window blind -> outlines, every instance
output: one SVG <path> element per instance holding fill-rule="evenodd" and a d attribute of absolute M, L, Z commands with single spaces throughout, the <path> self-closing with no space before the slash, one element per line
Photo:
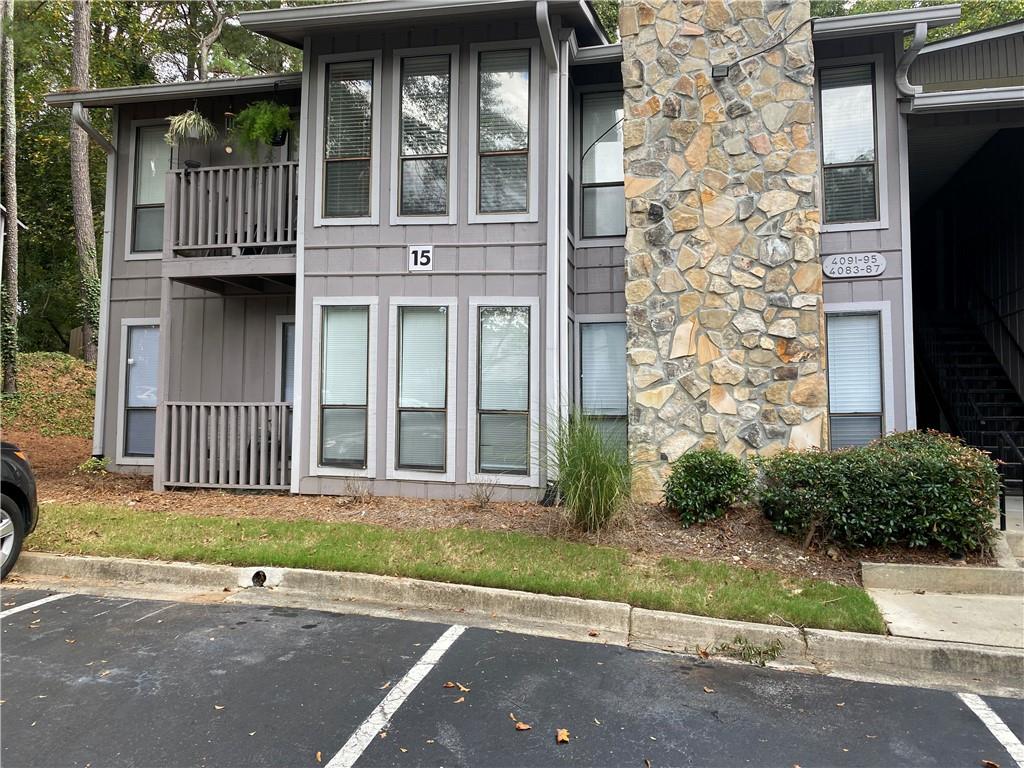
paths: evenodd
<path fill-rule="evenodd" d="M 159 336 L 159 329 L 155 326 L 132 326 L 128 329 L 127 392 L 126 403 L 128 407 L 156 407 L 157 403 Z"/>
<path fill-rule="evenodd" d="M 864 445 L 880 437 L 882 433 L 882 418 L 878 415 L 855 416 L 850 415 L 830 414 L 830 428 L 831 448 L 836 449 L 847 447 Z"/>
<path fill-rule="evenodd" d="M 529 144 L 529 131 L 530 93 L 529 84 L 530 50 L 481 51 L 479 55 L 479 114 L 478 118 L 479 148 L 480 152 L 498 152 L 527 149 Z"/>
<path fill-rule="evenodd" d="M 581 325 L 581 384 L 582 406 L 585 413 L 596 415 L 625 415 L 627 402 L 626 384 L 627 380 L 626 363 L 626 332 L 625 323 L 588 323 Z"/>
<path fill-rule="evenodd" d="M 403 58 L 401 64 L 401 155 L 406 156 L 447 154 L 449 137 L 450 67 L 449 55 L 441 55 Z"/>
<path fill-rule="evenodd" d="M 332 63 L 327 67 L 325 143 L 324 215 L 339 217 L 363 217 L 370 215 L 372 145 L 373 83 L 373 61 Z"/>
<path fill-rule="evenodd" d="M 424 307 L 405 306 L 399 308 L 400 318 L 400 351 L 399 408 L 444 408 L 446 404 L 447 370 L 447 308 L 434 306 Z"/>
<path fill-rule="evenodd" d="M 582 135 L 581 148 L 585 154 L 581 159 L 583 183 L 623 181 L 623 138 L 621 121 L 624 113 L 622 93 L 590 93 L 581 95 L 581 117 Z"/>
<path fill-rule="evenodd" d="M 878 314 L 851 314 L 847 315 L 830 315 L 827 319 L 827 337 L 830 408 L 831 413 L 882 413 L 880 319 Z"/>
<path fill-rule="evenodd" d="M 365 306 L 339 306 L 324 308 L 323 331 L 322 394 L 321 401 L 323 405 L 365 406 L 367 401 L 368 318 L 369 310 Z"/>
<path fill-rule="evenodd" d="M 824 68 L 819 73 L 821 96 L 823 156 L 825 164 L 871 162 L 875 161 L 875 133 L 873 101 L 873 69 L 871 63 L 857 66 Z"/>
<path fill-rule="evenodd" d="M 154 455 L 155 441 L 155 409 L 145 408 L 126 411 L 124 449 L 125 454 L 131 456 L 142 456 L 146 457 Z"/>
<path fill-rule="evenodd" d="M 478 424 L 478 464 L 481 472 L 517 474 L 524 474 L 528 473 L 529 453 L 529 418 L 527 414 L 509 413 L 480 413 Z"/>
<path fill-rule="evenodd" d="M 293 402 L 294 388 L 295 329 L 295 322 L 285 322 L 282 328 L 282 361 L 283 369 L 281 373 L 282 377 L 282 394 L 284 401 L 289 403 Z"/>
<path fill-rule="evenodd" d="M 530 311 L 528 307 L 481 307 L 480 312 L 479 349 L 479 410 L 490 410 L 527 411 L 529 407 L 529 353 Z"/>
<path fill-rule="evenodd" d="M 871 221 L 877 219 L 875 169 L 874 165 L 824 167 L 825 219 L 829 222 Z"/>
<path fill-rule="evenodd" d="M 165 200 L 165 174 L 170 169 L 171 148 L 165 141 L 166 128 L 161 125 L 139 127 L 136 139 L 135 180 L 135 205 L 162 205 Z"/>

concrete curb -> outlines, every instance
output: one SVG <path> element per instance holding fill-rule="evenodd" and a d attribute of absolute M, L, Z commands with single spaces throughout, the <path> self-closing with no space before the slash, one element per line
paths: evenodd
<path fill-rule="evenodd" d="M 866 589 L 894 589 L 904 591 L 924 590 L 930 592 L 1016 596 L 1024 596 L 1024 569 L 1016 568 L 949 566 L 877 563 L 863 562 L 861 566 L 863 585 Z"/>
<path fill-rule="evenodd" d="M 1011 649 L 749 623 L 633 608 L 628 604 L 354 573 L 253 567 L 236 567 L 25 552 L 20 557 L 15 573 L 55 583 L 78 580 L 143 586 L 148 589 L 171 587 L 193 593 L 234 593 L 228 599 L 242 602 L 287 604 L 291 601 L 322 610 L 410 616 L 441 621 L 455 619 L 459 623 L 477 626 L 503 625 L 517 631 L 586 640 L 598 636 L 596 641 L 647 649 L 693 654 L 741 639 L 749 644 L 763 647 L 777 640 L 783 646 L 772 664 L 850 678 L 1014 696 L 1024 696 L 1024 652 Z M 253 573 L 262 570 L 271 589 L 253 589 Z"/>

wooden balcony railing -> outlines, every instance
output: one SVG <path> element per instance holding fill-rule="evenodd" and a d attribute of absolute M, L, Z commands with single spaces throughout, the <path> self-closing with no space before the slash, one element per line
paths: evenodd
<path fill-rule="evenodd" d="M 238 488 L 243 489 L 286 489 L 290 486 L 292 406 L 286 402 L 241 403 L 225 402 L 207 403 L 167 402 L 165 413 L 164 485 L 170 487 Z"/>
<path fill-rule="evenodd" d="M 169 235 L 171 256 L 188 255 L 259 255 L 265 253 L 283 253 L 294 249 L 297 233 L 298 162 L 283 162 L 249 166 L 227 166 L 169 171 L 165 228 Z"/>

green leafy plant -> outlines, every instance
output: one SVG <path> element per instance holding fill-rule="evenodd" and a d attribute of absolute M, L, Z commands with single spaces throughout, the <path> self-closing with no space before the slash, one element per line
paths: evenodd
<path fill-rule="evenodd" d="M 561 423 L 553 446 L 551 459 L 557 470 L 559 499 L 572 523 L 585 531 L 596 531 L 605 526 L 629 498 L 632 470 L 630 462 L 622 447 L 602 433 L 595 421 L 580 413 L 575 413 Z"/>
<path fill-rule="evenodd" d="M 703 449 L 683 454 L 672 463 L 670 475 L 664 486 L 665 506 L 679 516 L 684 525 L 688 526 L 717 518 L 724 514 L 728 507 L 749 493 L 753 481 L 749 464 L 724 451 Z"/>
<path fill-rule="evenodd" d="M 100 475 L 107 474 L 107 463 L 103 458 L 97 457 L 90 457 L 80 464 L 75 471 L 78 474 L 96 474 Z"/>
<path fill-rule="evenodd" d="M 259 155 L 263 147 L 282 145 L 290 131 L 295 129 L 289 106 L 270 101 L 264 100 L 251 103 L 237 115 L 231 137 L 255 158 Z"/>
<path fill-rule="evenodd" d="M 182 140 L 189 139 L 207 143 L 216 139 L 218 133 L 213 123 L 200 113 L 197 109 L 193 108 L 183 113 L 170 117 L 167 131 L 165 135 L 165 141 L 172 146 Z"/>
<path fill-rule="evenodd" d="M 949 435 L 931 431 L 892 434 L 863 447 L 831 452 L 787 452 L 758 460 L 762 473 L 760 492 L 761 509 L 779 532 L 803 536 L 806 546 L 816 535 L 823 541 L 858 547 L 900 544 L 913 547 L 938 546 L 955 555 L 988 549 L 993 534 L 992 519 L 1000 482 L 997 465 L 984 453 Z"/>

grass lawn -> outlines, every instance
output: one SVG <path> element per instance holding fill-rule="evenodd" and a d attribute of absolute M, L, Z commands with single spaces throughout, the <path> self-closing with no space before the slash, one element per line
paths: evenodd
<path fill-rule="evenodd" d="M 624 550 L 523 534 L 463 529 L 429 530 L 398 530 L 357 523 L 291 522 L 165 514 L 113 506 L 51 504 L 42 508 L 38 530 L 27 540 L 27 549 L 52 552 L 242 565 L 259 565 L 370 573 L 630 603 L 634 606 L 730 619 L 884 634 L 884 623 L 876 606 L 862 589 L 811 579 L 798 579 L 724 563 L 664 559 L 649 563 L 639 562 Z"/>

